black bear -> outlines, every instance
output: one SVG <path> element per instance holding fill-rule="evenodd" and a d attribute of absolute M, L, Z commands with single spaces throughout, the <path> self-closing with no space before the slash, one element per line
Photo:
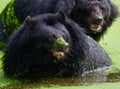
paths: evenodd
<path fill-rule="evenodd" d="M 95 39 L 99 41 L 100 37 L 104 34 L 108 26 L 110 26 L 117 16 L 118 14 L 118 10 L 114 4 L 109 0 L 15 0 L 14 5 L 15 10 L 15 14 L 21 22 L 23 22 L 26 16 L 30 15 L 31 16 L 35 16 L 39 14 L 48 13 L 55 13 L 61 11 L 61 10 L 65 12 L 67 16 L 77 23 L 81 26 L 85 28 L 85 33 L 88 34 Z"/>
<path fill-rule="evenodd" d="M 84 28 L 81 28 L 75 23 L 69 19 L 61 12 L 60 13 L 52 14 L 45 14 L 36 16 L 32 18 L 28 16 L 19 29 L 14 32 L 8 41 L 4 57 L 3 58 L 3 70 L 7 76 L 21 77 L 30 78 L 38 78 L 48 76 L 77 76 L 81 75 L 90 71 L 94 71 L 100 68 L 102 68 L 109 67 L 112 63 L 111 59 L 109 57 L 103 49 L 91 38 L 84 34 L 83 29 Z"/>

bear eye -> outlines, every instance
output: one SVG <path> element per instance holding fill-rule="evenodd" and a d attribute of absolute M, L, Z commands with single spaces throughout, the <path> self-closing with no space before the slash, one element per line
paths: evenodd
<path fill-rule="evenodd" d="M 62 34 L 62 37 L 65 39 L 66 38 L 64 34 Z"/>
<path fill-rule="evenodd" d="M 53 41 L 57 38 L 55 34 L 51 34 L 49 37 L 49 41 Z"/>
<path fill-rule="evenodd" d="M 101 5 L 103 6 L 100 6 L 100 8 L 103 12 L 105 10 L 105 6 Z"/>

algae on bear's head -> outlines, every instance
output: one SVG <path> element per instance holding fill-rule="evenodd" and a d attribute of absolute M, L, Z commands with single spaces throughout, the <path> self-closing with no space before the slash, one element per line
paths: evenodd
<path fill-rule="evenodd" d="M 54 42 L 53 46 L 54 45 L 63 45 L 67 42 L 62 38 L 57 38 Z"/>
<path fill-rule="evenodd" d="M 69 43 L 64 40 L 64 38 L 57 38 L 52 45 L 52 54 L 58 59 L 56 60 L 60 60 L 64 58 L 66 52 L 67 53 L 69 49 Z"/>

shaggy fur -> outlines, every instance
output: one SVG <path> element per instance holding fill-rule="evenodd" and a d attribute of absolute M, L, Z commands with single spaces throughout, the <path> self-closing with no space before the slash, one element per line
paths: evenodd
<path fill-rule="evenodd" d="M 110 59 L 104 50 L 92 39 L 87 36 L 82 32 L 83 28 L 80 28 L 77 24 L 70 20 L 66 18 L 63 13 L 59 13 L 61 14 L 48 14 L 37 16 L 32 18 L 28 17 L 20 27 L 19 29 L 15 31 L 8 41 L 5 53 L 3 60 L 3 70 L 7 76 L 21 77 L 32 78 L 37 78 L 47 76 L 78 76 L 85 73 L 89 71 L 93 71 L 100 68 L 104 68 L 110 66 L 112 63 Z M 58 60 L 53 54 L 51 50 L 52 50 L 57 47 L 56 51 L 63 52 L 66 47 L 65 47 L 63 43 L 63 50 L 58 48 L 60 47 L 61 49 L 61 46 L 55 45 L 52 48 L 51 46 L 57 38 L 62 38 L 69 44 L 68 49 L 65 54 L 62 58 Z"/>
<path fill-rule="evenodd" d="M 80 24 L 80 26 L 84 27 L 86 31 L 86 33 L 93 37 L 95 39 L 99 41 L 100 37 L 106 32 L 106 30 L 113 22 L 118 15 L 118 10 L 114 4 L 109 0 L 77 0 L 77 4 L 75 8 L 71 14 L 71 18 L 76 22 Z"/>
<path fill-rule="evenodd" d="M 48 13 L 55 13 L 60 11 L 61 10 L 65 12 L 67 16 L 73 20 L 73 21 L 77 22 L 80 26 L 85 28 L 85 33 L 89 35 L 94 38 L 94 39 L 99 40 L 100 36 L 104 34 L 107 28 L 108 27 L 110 26 L 117 16 L 118 15 L 118 11 L 115 5 L 109 0 L 15 0 L 15 4 L 14 5 L 15 9 L 15 13 L 18 18 L 22 23 L 25 18 L 25 17 L 29 15 L 31 16 L 35 16 L 39 14 Z"/>

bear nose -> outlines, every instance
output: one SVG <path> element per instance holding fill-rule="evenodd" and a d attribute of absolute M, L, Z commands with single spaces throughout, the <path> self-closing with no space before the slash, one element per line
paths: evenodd
<path fill-rule="evenodd" d="M 66 42 L 63 47 L 63 48 L 66 53 L 69 49 L 69 44 Z"/>
<path fill-rule="evenodd" d="M 102 17 L 96 17 L 95 19 L 94 17 L 93 23 L 96 24 L 101 24 L 103 19 Z"/>
<path fill-rule="evenodd" d="M 96 23 L 101 23 L 102 22 L 102 18 L 97 18 L 95 19 Z"/>
<path fill-rule="evenodd" d="M 68 42 L 67 44 L 66 42 L 64 45 L 64 48 L 68 48 L 69 46 Z"/>

